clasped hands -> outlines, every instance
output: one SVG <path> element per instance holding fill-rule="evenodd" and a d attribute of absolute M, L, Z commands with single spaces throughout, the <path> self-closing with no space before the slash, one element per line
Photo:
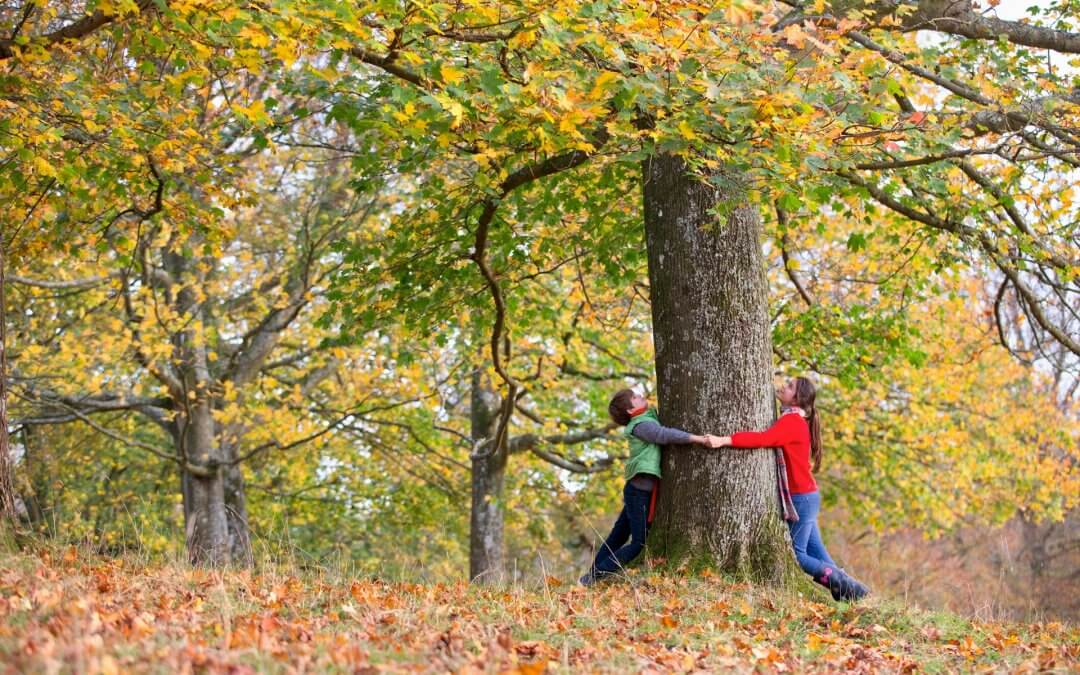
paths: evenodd
<path fill-rule="evenodd" d="M 718 448 L 731 445 L 731 436 L 720 436 L 709 434 L 704 435 L 706 447 L 713 448 Z"/>

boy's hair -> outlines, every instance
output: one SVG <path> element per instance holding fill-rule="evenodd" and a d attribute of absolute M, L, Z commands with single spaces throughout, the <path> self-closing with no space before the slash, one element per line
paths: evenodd
<path fill-rule="evenodd" d="M 624 389 L 617 392 L 610 401 L 608 409 L 611 419 L 616 423 L 623 426 L 627 425 L 631 419 L 629 412 L 632 398 L 635 392 L 631 389 Z"/>

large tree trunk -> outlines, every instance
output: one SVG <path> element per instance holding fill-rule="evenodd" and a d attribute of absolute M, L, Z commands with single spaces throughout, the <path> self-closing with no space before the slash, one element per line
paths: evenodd
<path fill-rule="evenodd" d="M 485 381 L 485 377 L 478 367 L 472 374 L 471 387 L 471 434 L 473 445 L 471 464 L 470 570 L 469 579 L 486 583 L 497 583 L 503 579 L 503 515 L 501 501 L 507 458 L 505 449 L 499 451 L 491 446 L 501 399 Z"/>
<path fill-rule="evenodd" d="M 699 433 L 728 434 L 738 430 L 766 428 L 774 419 L 770 331 L 767 307 L 767 283 L 760 246 L 760 222 L 756 210 L 736 188 L 721 190 L 689 174 L 682 158 L 661 154 L 645 162 L 643 172 L 645 214 L 660 416 L 664 424 Z M 649 543 L 651 551 L 672 561 L 687 559 L 755 579 L 781 582 L 789 578 L 795 564 L 779 509 L 775 461 L 771 450 L 705 449 L 697 446 L 667 448 L 663 457 L 663 480 Z"/>

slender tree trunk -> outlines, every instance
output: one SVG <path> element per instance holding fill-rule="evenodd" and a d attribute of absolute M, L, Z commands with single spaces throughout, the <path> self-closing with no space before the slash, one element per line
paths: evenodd
<path fill-rule="evenodd" d="M 252 551 L 243 474 L 239 466 L 229 465 L 224 468 L 224 494 L 227 522 L 228 539 L 231 562 L 236 565 L 251 566 L 254 560 Z M 230 460 L 235 457 L 235 450 L 233 449 L 225 455 Z"/>
<path fill-rule="evenodd" d="M 183 516 L 185 528 L 191 517 L 191 509 L 193 505 L 194 498 L 192 490 L 192 482 L 193 476 L 187 471 L 182 469 L 180 472 L 180 487 L 182 499 Z M 180 451 L 178 455 L 183 456 L 186 451 L 178 438 L 174 446 Z"/>
<path fill-rule="evenodd" d="M 505 451 L 493 452 L 489 442 L 494 435 L 496 419 L 500 405 L 500 398 L 490 387 L 479 368 L 472 373 L 471 390 L 471 435 L 473 442 L 471 465 L 470 580 L 496 584 L 503 579 L 503 526 L 504 522 L 501 502 L 507 456 Z"/>
<path fill-rule="evenodd" d="M 15 504 L 13 473 L 8 432 L 7 401 L 6 324 L 6 252 L 2 233 L 0 233 L 0 519 L 15 523 L 17 518 Z"/>
<path fill-rule="evenodd" d="M 174 335 L 174 362 L 183 384 L 184 400 L 174 401 L 179 412 L 178 433 L 182 455 L 188 464 L 199 468 L 199 472 L 188 471 L 186 488 L 190 501 L 185 506 L 185 539 L 190 561 L 192 565 L 221 566 L 231 562 L 225 499 L 224 458 L 216 433 L 216 425 L 213 415 L 213 392 L 206 346 L 201 328 L 205 323 L 200 298 L 194 287 L 201 281 L 201 274 L 189 259 L 173 251 L 166 251 L 165 260 L 174 279 L 179 281 L 180 287 L 175 297 L 175 306 L 180 316 L 190 315 L 188 327 Z"/>
<path fill-rule="evenodd" d="M 188 461 L 207 470 L 208 475 L 188 474 L 190 503 L 185 505 L 186 521 L 185 525 L 186 543 L 190 561 L 192 565 L 220 566 L 229 563 L 230 553 L 225 498 L 225 483 L 213 433 L 213 423 L 208 402 L 204 400 L 197 400 L 188 407 L 190 418 L 184 421 L 186 435 L 184 439 Z"/>
<path fill-rule="evenodd" d="M 660 416 L 664 424 L 699 433 L 728 434 L 738 430 L 766 428 L 774 419 L 770 331 L 767 307 L 767 285 L 760 245 L 760 223 L 756 210 L 736 188 L 721 190 L 689 174 L 682 158 L 661 154 L 645 162 L 643 173 L 645 214 Z M 663 479 L 649 544 L 652 551 L 671 560 L 689 559 L 755 579 L 785 582 L 795 565 L 779 510 L 775 462 L 771 450 L 708 449 L 684 446 L 667 448 L 663 457 Z"/>
<path fill-rule="evenodd" d="M 45 516 L 44 505 L 49 501 L 49 484 L 51 476 L 48 472 L 51 460 L 45 454 L 45 444 L 39 440 L 41 429 L 36 425 L 24 425 L 21 430 L 22 442 L 24 449 L 23 467 L 29 483 L 29 493 L 25 498 L 31 530 L 53 535 L 53 530 Z"/>

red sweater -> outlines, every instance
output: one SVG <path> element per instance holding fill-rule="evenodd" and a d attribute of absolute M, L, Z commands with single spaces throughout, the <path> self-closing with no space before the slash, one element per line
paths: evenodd
<path fill-rule="evenodd" d="M 810 437 L 809 426 L 803 417 L 797 413 L 791 412 L 782 415 L 769 430 L 761 432 L 738 432 L 731 437 L 733 447 L 744 448 L 781 447 L 784 456 L 791 494 L 802 494 L 817 491 L 817 485 L 810 468 Z"/>

